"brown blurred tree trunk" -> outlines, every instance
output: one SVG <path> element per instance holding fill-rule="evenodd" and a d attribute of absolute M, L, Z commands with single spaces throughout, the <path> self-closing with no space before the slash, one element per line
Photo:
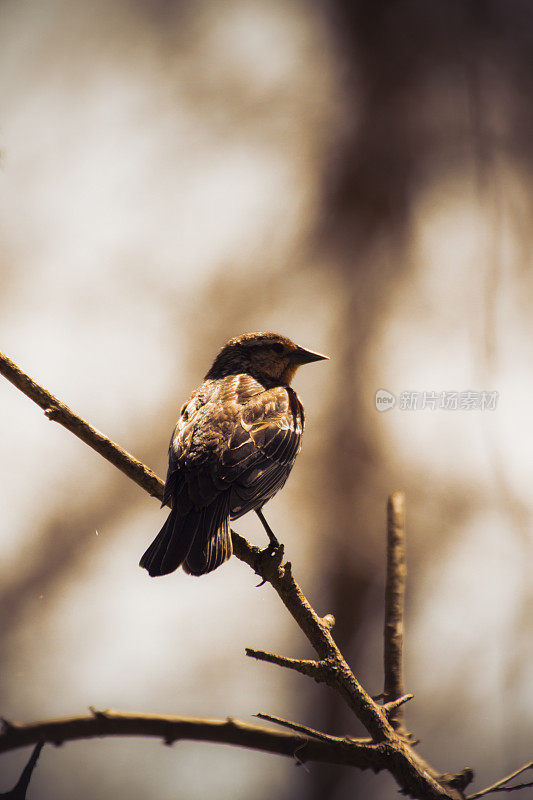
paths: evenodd
<path fill-rule="evenodd" d="M 331 29 L 346 67 L 346 97 L 352 118 L 348 134 L 339 146 L 336 159 L 325 176 L 322 236 L 347 297 L 338 313 L 336 336 L 337 390 L 333 396 L 328 416 L 330 450 L 323 462 L 322 482 L 327 500 L 320 528 L 329 532 L 325 582 L 329 587 L 329 606 L 336 615 L 336 637 L 347 649 L 356 673 L 368 662 L 361 637 L 362 627 L 368 623 L 371 596 L 380 588 L 379 558 L 384 542 L 383 498 L 394 486 L 388 485 L 375 435 L 376 429 L 363 380 L 376 327 L 394 295 L 395 288 L 406 267 L 406 253 L 414 192 L 422 177 L 426 158 L 435 154 L 435 145 L 420 113 L 421 93 L 430 68 L 449 63 L 463 30 L 461 14 L 445 3 L 434 4 L 337 0 L 327 5 Z M 335 697 L 325 696 L 312 724 L 339 734 L 349 731 L 350 722 Z M 322 766 L 314 771 L 313 796 L 317 800 L 343 796 L 340 772 Z M 350 776 L 350 797 L 357 797 L 366 776 Z M 375 690 L 380 691 L 381 674 L 376 676 Z"/>
<path fill-rule="evenodd" d="M 318 234 L 345 298 L 338 312 L 334 342 L 338 374 L 328 418 L 329 453 L 321 460 L 325 503 L 319 529 L 329 531 L 324 549 L 324 585 L 329 587 L 328 607 L 336 614 L 336 637 L 347 652 L 356 674 L 369 663 L 361 637 L 363 622 L 367 630 L 379 579 L 372 567 L 383 544 L 383 497 L 396 486 L 398 476 L 385 474 L 364 378 L 375 331 L 394 298 L 398 280 L 405 275 L 413 210 L 420 189 L 454 167 L 469 171 L 482 194 L 488 184 L 486 172 L 494 167 L 494 153 L 514 158 L 528 169 L 532 159 L 531 104 L 528 99 L 533 73 L 530 51 L 531 9 L 527 4 L 494 2 L 423 2 L 419 0 L 333 0 L 322 6 L 344 77 L 346 125 L 324 175 L 322 223 Z M 313 726 L 339 734 L 349 730 L 349 723 L 335 698 L 323 696 L 324 706 L 311 712 Z M 313 796 L 318 799 L 344 797 L 339 773 L 323 767 L 314 771 Z M 365 776 L 350 778 L 350 797 L 357 796 Z M 456 512 L 464 513 L 470 500 L 456 497 Z M 480 285 L 480 303 L 490 303 L 490 293 Z M 435 505 L 450 508 L 450 499 L 437 499 L 435 486 Z M 494 311 L 487 307 L 486 320 L 494 320 Z M 480 332 L 480 353 L 483 349 L 484 331 Z"/>

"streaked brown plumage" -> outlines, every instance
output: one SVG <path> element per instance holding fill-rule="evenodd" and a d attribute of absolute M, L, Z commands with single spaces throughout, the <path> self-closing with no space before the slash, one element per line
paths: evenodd
<path fill-rule="evenodd" d="M 169 464 L 163 502 L 173 507 L 161 531 L 141 558 L 140 564 L 153 576 L 168 574 L 182 565 L 185 571 L 194 575 L 202 575 L 215 569 L 232 555 L 230 521 L 255 509 L 265 526 L 272 543 L 276 541 L 261 513 L 262 506 L 284 485 L 299 451 L 304 423 L 304 409 L 296 393 L 289 385 L 299 365 L 327 357 L 297 346 L 287 338 L 269 332 L 244 334 L 229 341 L 221 350 L 201 385 L 183 406 L 169 446 Z"/>

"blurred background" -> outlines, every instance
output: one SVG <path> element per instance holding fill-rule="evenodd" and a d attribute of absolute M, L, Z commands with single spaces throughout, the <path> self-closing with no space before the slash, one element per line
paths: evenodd
<path fill-rule="evenodd" d="M 0 349 L 84 418 L 164 476 L 167 444 L 177 413 L 225 340 L 248 330 L 274 330 L 330 355 L 332 361 L 303 368 L 294 381 L 308 413 L 303 450 L 285 490 L 269 504 L 267 515 L 316 610 L 336 615 L 336 639 L 369 693 L 381 692 L 386 498 L 395 489 L 406 491 L 408 514 L 408 582 L 404 685 L 415 697 L 406 710 L 408 726 L 423 740 L 419 750 L 444 772 L 474 766 L 479 789 L 530 759 L 533 728 L 532 615 L 531 302 L 533 8 L 522 0 L 351 0 L 244 0 L 181 2 L 174 0 L 2 0 L 0 39 L 1 168 Z M 4 717 L 25 720 L 85 713 L 88 707 L 251 719 L 260 710 L 341 735 L 363 732 L 330 691 L 304 678 L 245 658 L 245 646 L 312 658 L 311 649 L 268 586 L 256 589 L 257 577 L 236 558 L 200 581 L 181 572 L 153 581 L 136 564 L 166 516 L 156 502 L 64 429 L 50 422 L 5 379 L 0 380 L 1 628 L 0 708 Z M 310 763 L 302 768 L 280 757 L 195 742 L 167 748 L 157 741 L 108 739 L 45 748 L 29 788 L 32 800 L 310 798 L 391 798 L 397 791 L 391 778 Z M 399 401 L 402 392 L 498 391 L 495 410 L 403 410 Z M 0 792 L 13 786 L 30 752 L 18 751 L 0 758 Z M 258 545 L 267 540 L 252 514 L 236 523 L 237 530 Z M 396 408 L 378 414 L 374 397 L 379 388 L 396 394 Z"/>

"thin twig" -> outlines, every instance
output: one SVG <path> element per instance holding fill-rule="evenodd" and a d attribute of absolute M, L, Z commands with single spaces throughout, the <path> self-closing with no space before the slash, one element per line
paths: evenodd
<path fill-rule="evenodd" d="M 389 701 L 381 706 L 390 719 L 396 711 L 400 707 L 412 699 L 413 699 L 414 695 L 412 694 L 406 694 L 393 701 Z"/>
<path fill-rule="evenodd" d="M 518 784 L 510 786 L 497 787 L 490 790 L 491 793 L 501 793 L 522 790 L 526 788 L 533 788 L 533 781 L 531 782 Z M 475 797 L 481 796 L 478 794 L 473 796 Z M 488 792 L 483 792 L 483 794 L 488 794 Z"/>
<path fill-rule="evenodd" d="M 345 744 L 348 746 L 358 740 L 349 739 L 349 740 L 327 734 L 304 725 L 300 723 L 296 723 L 276 716 L 259 712 L 255 716 L 268 722 L 269 721 L 281 726 L 315 738 L 319 740 L 337 744 Z M 365 745 L 369 742 L 359 742 Z"/>
<path fill-rule="evenodd" d="M 39 741 L 34 748 L 30 757 L 16 785 L 8 792 L 0 794 L 0 798 L 4 798 L 4 800 L 25 800 L 33 772 L 40 755 L 42 749 L 44 745 L 44 741 Z"/>
<path fill-rule="evenodd" d="M 524 788 L 529 788 L 533 786 L 533 782 L 507 787 L 504 785 L 524 772 L 533 768 L 533 762 L 528 762 L 517 770 L 482 790 L 467 796 L 466 800 L 474 800 L 490 793 L 520 790 Z"/>
<path fill-rule="evenodd" d="M 405 532 L 404 494 L 400 492 L 396 492 L 388 498 L 387 513 L 387 565 L 385 599 L 384 652 L 384 693 L 386 704 L 396 700 L 404 695 L 402 671 L 402 663 L 404 603 L 406 579 Z M 402 713 L 399 706 L 388 715 L 394 728 L 400 727 Z"/>
<path fill-rule="evenodd" d="M 263 651 L 246 648 L 245 651 L 247 656 L 263 661 L 291 669 L 319 681 L 325 681 L 330 665 L 324 661 L 320 661 L 304 659 L 294 659 Z"/>
<path fill-rule="evenodd" d="M 10 722 L 4 724 L 4 730 L 0 735 L 0 753 L 26 746 L 37 741 L 58 745 L 66 741 L 108 736 L 135 736 L 160 738 L 168 745 L 181 740 L 193 740 L 223 743 L 293 757 L 297 750 L 299 761 L 318 761 L 356 766 L 362 769 L 370 768 L 377 770 L 386 768 L 378 747 L 372 744 L 353 742 L 353 747 L 338 748 L 338 743 L 309 738 L 295 732 L 289 733 L 249 724 L 235 719 L 216 720 L 165 715 L 127 713 L 110 710 L 101 711 L 93 710 L 90 715 L 49 720 L 28 724 Z"/>

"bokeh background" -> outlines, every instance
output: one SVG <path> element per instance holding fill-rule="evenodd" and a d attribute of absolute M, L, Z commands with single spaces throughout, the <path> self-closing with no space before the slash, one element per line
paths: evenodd
<path fill-rule="evenodd" d="M 395 488 L 407 492 L 409 538 L 405 684 L 416 696 L 407 709 L 407 723 L 422 740 L 421 751 L 444 771 L 474 766 L 480 787 L 530 760 L 533 728 L 531 379 L 533 80 L 531 4 L 517 0 L 269 0 L 200 0 L 188 3 L 171 0 L 3 0 L 0 5 L 1 163 L 0 347 L 26 371 L 105 433 L 164 476 L 168 438 L 179 409 L 225 339 L 248 330 L 276 330 L 331 356 L 330 362 L 305 367 L 294 380 L 309 419 L 303 449 L 287 487 L 269 506 L 267 516 L 295 566 L 295 573 L 319 612 L 335 614 L 337 640 L 368 691 L 381 692 L 386 497 Z M 85 712 L 88 706 L 245 719 L 262 710 L 340 734 L 362 732 L 327 688 L 244 657 L 245 645 L 310 658 L 310 647 L 269 590 L 237 559 L 198 581 L 181 573 L 151 581 L 136 562 L 166 517 L 159 505 L 64 429 L 45 420 L 39 409 L 3 379 L 0 383 L 1 711 L 6 718 L 29 720 Z M 313 764 L 298 768 L 286 759 L 216 745 L 109 739 L 44 748 L 29 791 L 33 800 L 173 799 L 389 798 L 397 793 L 391 778 Z M 375 410 L 374 395 L 380 387 L 392 391 L 498 391 L 495 411 Z M 13 786 L 29 753 L 19 751 L 0 758 L 0 792 Z M 266 538 L 251 515 L 237 522 L 236 529 L 259 545 Z"/>

